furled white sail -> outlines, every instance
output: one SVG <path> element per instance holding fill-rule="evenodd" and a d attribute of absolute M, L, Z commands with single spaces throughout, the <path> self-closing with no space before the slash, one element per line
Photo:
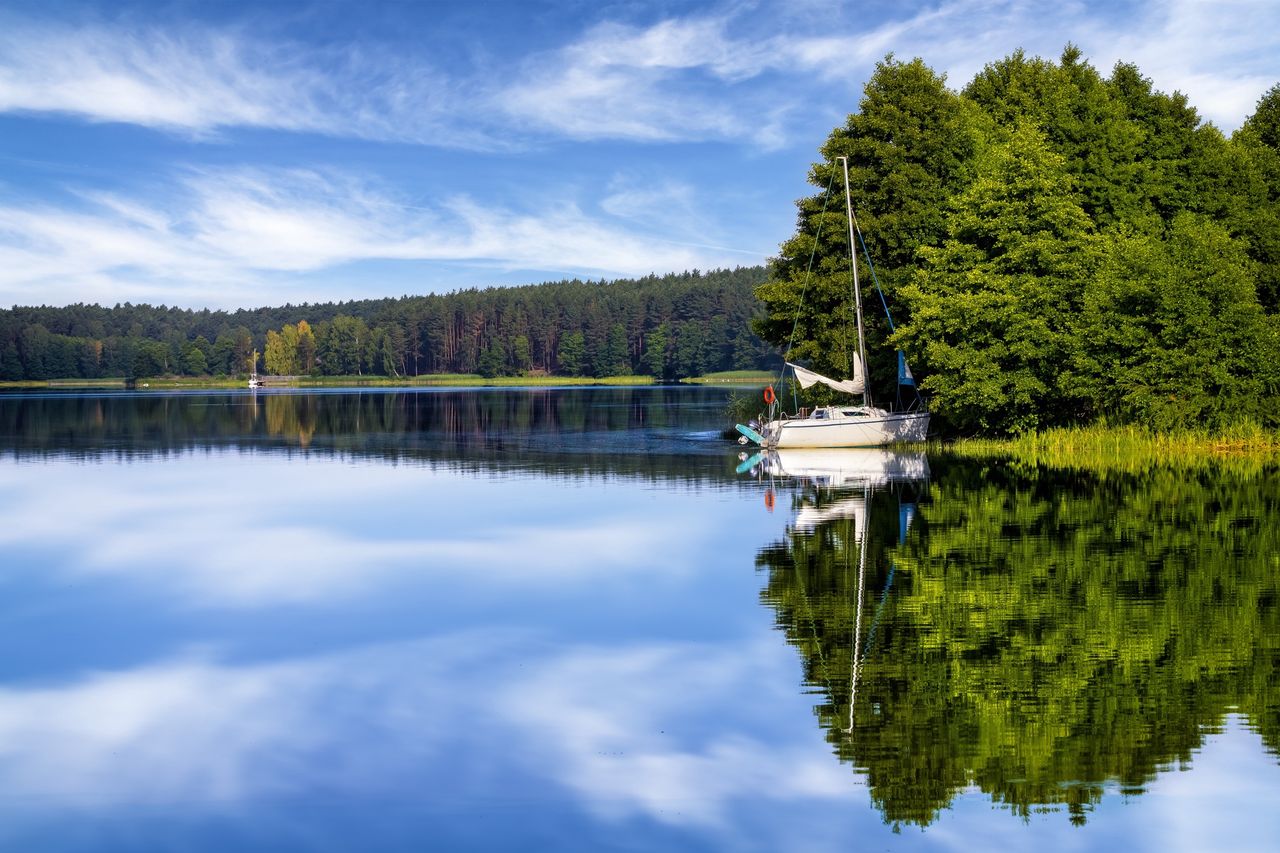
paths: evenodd
<path fill-rule="evenodd" d="M 851 394 L 861 394 L 864 389 L 864 374 L 860 360 L 856 354 L 852 354 L 854 366 L 853 377 L 845 380 L 837 380 L 826 377 L 791 363 L 788 363 L 802 387 L 806 389 L 817 383 L 821 383 L 836 390 Z"/>

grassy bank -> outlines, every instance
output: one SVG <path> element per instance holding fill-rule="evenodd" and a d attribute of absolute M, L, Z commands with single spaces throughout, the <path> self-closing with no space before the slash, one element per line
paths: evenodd
<path fill-rule="evenodd" d="M 333 387 L 411 387 L 422 386 L 467 387 L 635 386 L 655 384 L 654 378 L 649 376 L 585 377 L 528 376 L 486 378 L 476 374 L 435 374 L 412 377 L 357 376 L 262 377 L 266 388 Z M 148 377 L 138 379 L 135 387 L 140 390 L 204 389 L 238 389 L 247 387 L 247 377 L 231 378 L 207 377 Z M 0 382 L 0 389 L 32 390 L 47 389 L 122 389 L 128 386 L 123 378 L 93 380 L 80 379 Z"/>
<path fill-rule="evenodd" d="M 971 458 L 1009 459 L 1023 464 L 1080 470 L 1138 472 L 1159 466 L 1192 469 L 1215 465 L 1255 468 L 1280 462 L 1280 433 L 1251 422 L 1216 431 L 1192 429 L 1158 433 L 1141 427 L 1090 426 L 1049 430 L 1008 439 L 963 439 L 944 445 L 944 449 Z"/>
<path fill-rule="evenodd" d="M 729 371 L 717 372 L 694 378 L 689 378 L 681 381 L 686 383 L 697 384 L 735 384 L 766 385 L 772 383 L 776 378 L 775 374 L 768 372 L 752 370 Z"/>

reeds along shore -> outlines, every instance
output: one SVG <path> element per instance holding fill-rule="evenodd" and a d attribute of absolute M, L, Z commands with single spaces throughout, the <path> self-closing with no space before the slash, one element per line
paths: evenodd
<path fill-rule="evenodd" d="M 1047 430 L 1000 440 L 975 438 L 962 439 L 946 444 L 946 449 L 962 456 L 1004 458 L 1020 463 L 1058 468 L 1136 473 L 1155 467 L 1197 469 L 1213 466 L 1259 470 L 1280 463 L 1280 433 L 1248 420 L 1223 429 L 1211 431 L 1193 428 L 1159 433 L 1142 427 L 1095 425 Z"/>

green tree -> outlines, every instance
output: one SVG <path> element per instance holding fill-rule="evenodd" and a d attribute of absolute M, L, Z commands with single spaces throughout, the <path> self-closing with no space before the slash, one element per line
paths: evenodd
<path fill-rule="evenodd" d="M 1235 188 L 1230 208 L 1239 218 L 1237 231 L 1247 240 L 1250 255 L 1257 265 L 1257 285 L 1259 301 L 1268 313 L 1280 312 L 1280 84 L 1276 84 L 1260 99 L 1254 112 L 1233 137 L 1232 144 L 1242 150 L 1249 163 L 1246 173 L 1249 185 Z"/>
<path fill-rule="evenodd" d="M 210 366 L 214 373 L 219 375 L 238 372 L 239 368 L 235 364 L 235 338 L 229 331 L 217 335 L 213 345 L 212 356 L 210 360 Z"/>
<path fill-rule="evenodd" d="M 256 370 L 257 353 L 254 348 L 253 338 L 252 334 L 248 328 L 242 326 L 233 330 L 232 349 L 232 358 L 229 367 L 229 371 L 235 373 L 248 373 Z"/>
<path fill-rule="evenodd" d="M 298 321 L 297 328 L 297 341 L 296 358 L 299 372 L 310 375 L 316 368 L 317 343 L 315 335 L 311 327 L 305 319 Z"/>
<path fill-rule="evenodd" d="M 575 330 L 561 336 L 557 352 L 557 363 L 561 374 L 569 376 L 581 376 L 585 359 L 585 342 L 583 332 Z"/>
<path fill-rule="evenodd" d="M 503 375 L 505 362 L 504 355 L 498 343 L 494 342 L 482 350 L 477 366 L 477 373 L 486 378 L 491 378 Z"/>
<path fill-rule="evenodd" d="M 849 238 L 842 170 L 837 157 L 848 156 L 850 184 L 856 213 L 880 281 L 890 297 L 912 276 L 920 247 L 940 244 L 946 232 L 946 200 L 967 184 L 982 140 L 983 118 L 975 108 L 946 87 L 945 79 L 917 58 L 904 64 L 890 56 L 878 64 L 866 86 L 858 111 L 832 132 L 821 149 L 823 161 L 812 166 L 808 181 L 823 192 L 799 201 L 797 231 L 770 266 L 769 281 L 755 290 L 768 313 L 751 324 L 759 337 L 782 349 L 792 346 L 789 357 L 830 375 L 851 375 L 854 346 Z M 869 346 L 876 359 L 870 366 L 874 386 L 896 381 L 894 354 L 879 345 L 886 331 L 880 311 L 867 310 Z M 871 271 L 862 261 L 861 273 L 870 293 Z M 677 368 L 682 375 L 691 367 L 686 361 Z"/>
<path fill-rule="evenodd" d="M 365 350 L 370 344 L 370 333 L 367 324 L 361 319 L 339 313 L 327 326 L 319 347 L 319 358 L 323 361 L 324 373 L 331 375 L 363 375 L 366 356 Z"/>
<path fill-rule="evenodd" d="M 924 375 L 923 388 L 934 395 L 938 412 L 958 429 L 1010 433 L 1074 420 L 1086 413 L 1087 402 L 1070 367 L 1077 350 L 1073 320 L 1082 305 L 1084 287 L 1097 260 L 1091 222 L 1078 203 L 1061 157 L 1049 151 L 1041 132 L 1028 123 L 1012 131 L 1007 142 L 988 151 L 976 179 L 950 206 L 947 241 L 942 247 L 921 249 L 925 264 L 901 294 L 910 308 L 910 319 L 899 330 L 897 338 L 914 357 Z"/>
<path fill-rule="evenodd" d="M 264 351 L 264 369 L 266 373 L 277 375 L 290 375 L 290 368 L 292 361 L 285 339 L 281 334 L 273 330 L 269 330 L 266 335 L 266 339 Z"/>
<path fill-rule="evenodd" d="M 131 374 L 135 377 L 154 377 L 167 374 L 170 368 L 169 362 L 170 356 L 169 347 L 157 341 L 149 341 L 143 340 L 136 348 Z"/>
<path fill-rule="evenodd" d="M 24 374 L 21 360 L 16 343 L 12 340 L 0 342 L 0 380 L 11 381 L 21 380 Z"/>
<path fill-rule="evenodd" d="M 616 376 L 629 375 L 631 371 L 628 354 L 626 331 L 622 323 L 614 323 L 610 328 L 596 368 L 596 376 Z"/>
<path fill-rule="evenodd" d="M 1142 423 L 1158 429 L 1194 426 L 1226 426 L 1243 415 L 1274 423 L 1280 416 L 1276 403 L 1280 385 L 1280 337 L 1277 324 L 1265 317 L 1257 298 L 1246 247 L 1208 219 L 1184 212 L 1175 219 L 1167 239 L 1143 235 L 1111 235 L 1099 273 L 1088 282 L 1080 339 L 1083 345 L 1081 374 L 1090 378 L 1090 396 L 1097 400 L 1102 411 L 1117 420 Z"/>
<path fill-rule="evenodd" d="M 299 334 L 296 326 L 292 324 L 285 324 L 281 329 L 280 335 L 283 346 L 281 356 L 281 366 L 285 369 L 281 375 L 294 375 L 299 372 L 298 357 Z"/>
<path fill-rule="evenodd" d="M 646 336 L 643 360 L 644 369 L 650 375 L 660 380 L 668 378 L 668 350 L 669 337 L 667 324 L 661 323 Z"/>
<path fill-rule="evenodd" d="M 193 342 L 184 349 L 182 360 L 182 372 L 188 375 L 201 376 L 208 374 L 208 364 L 203 350 Z"/>
<path fill-rule="evenodd" d="M 1049 148 L 1062 157 L 1062 167 L 1072 178 L 1072 186 L 1084 211 L 1101 227 L 1125 220 L 1131 223 L 1148 213 L 1144 201 L 1155 176 L 1140 173 L 1134 164 L 1142 149 L 1145 132 L 1126 117 L 1126 105 L 1083 57 L 1077 47 L 1068 43 L 1058 64 L 1038 57 L 1029 58 L 1020 50 L 987 66 L 962 90 L 966 99 L 980 107 L 996 126 L 993 136 L 999 139 L 1021 125 L 1032 124 L 1041 131 Z"/>
<path fill-rule="evenodd" d="M 520 374 L 526 373 L 532 367 L 532 356 L 529 338 L 525 335 L 517 335 L 512 340 L 512 359 L 515 371 Z"/>

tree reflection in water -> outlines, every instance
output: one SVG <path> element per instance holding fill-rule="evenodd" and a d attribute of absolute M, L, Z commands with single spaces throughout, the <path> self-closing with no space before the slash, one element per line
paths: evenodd
<path fill-rule="evenodd" d="M 1272 470 L 1233 472 L 1208 467 L 1195 472 L 1154 469 L 1134 474 L 1065 472 L 1030 466 L 1002 466 L 931 455 L 931 480 L 892 476 L 816 486 L 811 475 L 794 495 L 797 518 L 784 539 L 760 550 L 756 564 L 768 573 L 762 598 L 776 613 L 776 624 L 802 655 L 805 682 L 820 699 L 815 712 L 839 758 L 865 773 L 873 799 L 888 823 L 930 824 L 961 790 L 974 786 L 1017 815 L 1063 810 L 1080 824 L 1108 790 L 1139 795 L 1158 772 L 1188 763 L 1207 735 L 1221 730 L 1228 714 L 1240 713 L 1274 755 L 1280 744 L 1280 571 L 1280 477 Z M 918 503 L 918 516 L 907 532 L 904 509 Z M 861 510 L 841 511 L 866 495 L 865 532 Z M 865 594 L 859 596 L 859 562 L 864 559 Z"/>

